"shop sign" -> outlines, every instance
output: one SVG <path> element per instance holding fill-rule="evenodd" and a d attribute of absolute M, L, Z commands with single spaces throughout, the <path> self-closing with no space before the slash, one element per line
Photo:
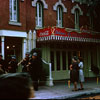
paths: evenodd
<path fill-rule="evenodd" d="M 70 37 L 74 37 L 85 38 L 99 38 L 100 40 L 100 36 L 94 35 L 93 35 L 90 33 L 84 33 L 86 32 L 79 33 L 74 31 L 72 32 L 68 32 L 64 29 L 66 28 L 62 28 L 52 27 L 53 28 L 49 27 L 51 28 L 46 28 L 38 30 L 37 31 L 37 36 L 40 37 L 45 37 L 53 35 L 56 36 Z"/>

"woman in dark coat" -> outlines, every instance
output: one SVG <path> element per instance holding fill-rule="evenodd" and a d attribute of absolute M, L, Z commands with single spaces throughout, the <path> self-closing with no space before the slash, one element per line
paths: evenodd
<path fill-rule="evenodd" d="M 70 79 L 73 84 L 74 82 L 74 90 L 72 91 L 77 91 L 78 90 L 77 87 L 77 83 L 79 79 L 79 69 L 77 59 L 77 57 L 73 57 L 72 60 L 73 63 L 70 65 Z"/>

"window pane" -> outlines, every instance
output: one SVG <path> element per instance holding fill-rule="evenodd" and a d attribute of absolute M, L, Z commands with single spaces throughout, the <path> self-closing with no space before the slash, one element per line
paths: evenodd
<path fill-rule="evenodd" d="M 56 53 L 56 60 L 57 66 L 57 70 L 60 70 L 60 52 L 58 50 Z"/>
<path fill-rule="evenodd" d="M 54 71 L 54 53 L 55 52 L 51 51 L 50 55 L 52 67 L 52 71 Z"/>
<path fill-rule="evenodd" d="M 14 11 L 16 11 L 17 2 L 18 1 L 14 0 Z"/>
<path fill-rule="evenodd" d="M 10 20 L 12 20 L 12 0 L 10 0 L 9 5 L 10 14 L 9 12 L 10 15 Z"/>
<path fill-rule="evenodd" d="M 62 17 L 63 11 L 62 6 L 58 6 L 57 11 L 57 25 L 60 27 L 62 27 Z"/>
<path fill-rule="evenodd" d="M 79 10 L 77 8 L 75 11 L 75 23 L 76 27 L 74 27 L 78 29 L 79 27 Z"/>
<path fill-rule="evenodd" d="M 14 0 L 14 20 L 18 21 L 17 20 L 17 0 Z"/>
<path fill-rule="evenodd" d="M 63 66 L 63 70 L 66 70 L 66 52 L 64 50 L 62 53 L 62 58 Z"/>
<path fill-rule="evenodd" d="M 62 20 L 62 9 L 63 8 L 59 7 L 59 19 Z"/>
<path fill-rule="evenodd" d="M 42 14 L 43 6 L 43 4 L 41 2 L 37 2 L 37 13 L 36 11 L 37 20 L 36 18 L 37 26 L 42 27 L 42 19 L 43 15 L 42 17 L 43 12 Z"/>
<path fill-rule="evenodd" d="M 39 17 L 43 17 L 42 16 L 41 14 L 43 13 L 41 13 L 42 11 L 42 6 L 39 2 Z"/>

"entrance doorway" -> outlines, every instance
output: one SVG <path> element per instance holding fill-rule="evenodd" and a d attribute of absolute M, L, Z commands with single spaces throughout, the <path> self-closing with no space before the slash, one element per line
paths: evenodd
<path fill-rule="evenodd" d="M 9 37 L 5 37 L 5 58 L 8 62 L 13 54 L 14 56 L 15 54 L 17 61 L 20 59 L 21 59 L 22 49 L 22 38 Z"/>

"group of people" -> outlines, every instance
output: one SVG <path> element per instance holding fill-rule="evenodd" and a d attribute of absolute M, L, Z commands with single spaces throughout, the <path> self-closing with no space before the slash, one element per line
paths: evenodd
<path fill-rule="evenodd" d="M 14 56 L 12 56 L 10 61 L 7 63 L 4 59 L 3 61 L 1 53 L 0 55 L 0 92 L 1 90 L 0 95 L 0 99 L 28 99 L 34 98 L 34 90 L 38 91 L 38 86 L 42 71 L 42 59 L 39 57 L 37 52 L 34 52 L 31 56 L 30 58 L 30 54 L 31 53 L 27 52 L 25 58 L 20 61 L 19 64 L 16 60 L 16 57 Z M 19 73 L 18 71 L 16 74 L 17 69 L 20 64 L 22 65 L 22 72 Z"/>
<path fill-rule="evenodd" d="M 83 85 L 84 79 L 83 66 L 83 61 L 82 57 L 77 58 L 75 55 L 72 59 L 72 64 L 70 66 L 70 79 L 71 81 L 74 85 L 74 89 L 71 91 L 75 91 L 82 90 L 84 89 Z M 80 82 L 80 87 L 78 90 L 77 86 L 77 83 Z"/>
<path fill-rule="evenodd" d="M 0 74 L 11 73 L 16 73 L 19 65 L 21 64 L 22 66 L 22 72 L 30 74 L 31 77 L 33 82 L 34 90 L 38 91 L 36 90 L 38 90 L 38 86 L 42 71 L 42 61 L 40 57 L 39 57 L 37 52 L 34 52 L 31 56 L 30 58 L 30 54 L 28 51 L 25 55 L 25 58 L 20 61 L 19 64 L 16 60 L 16 57 L 14 56 L 12 56 L 10 61 L 8 62 L 6 62 L 6 61 L 2 59 L 2 55 L 0 53 Z"/>
<path fill-rule="evenodd" d="M 5 61 L 7 60 L 2 59 L 2 54 L 0 54 L 0 76 L 1 74 L 10 73 L 15 73 L 16 72 L 18 67 L 17 63 L 16 58 L 15 56 L 11 56 L 11 57 L 10 61 Z"/>

